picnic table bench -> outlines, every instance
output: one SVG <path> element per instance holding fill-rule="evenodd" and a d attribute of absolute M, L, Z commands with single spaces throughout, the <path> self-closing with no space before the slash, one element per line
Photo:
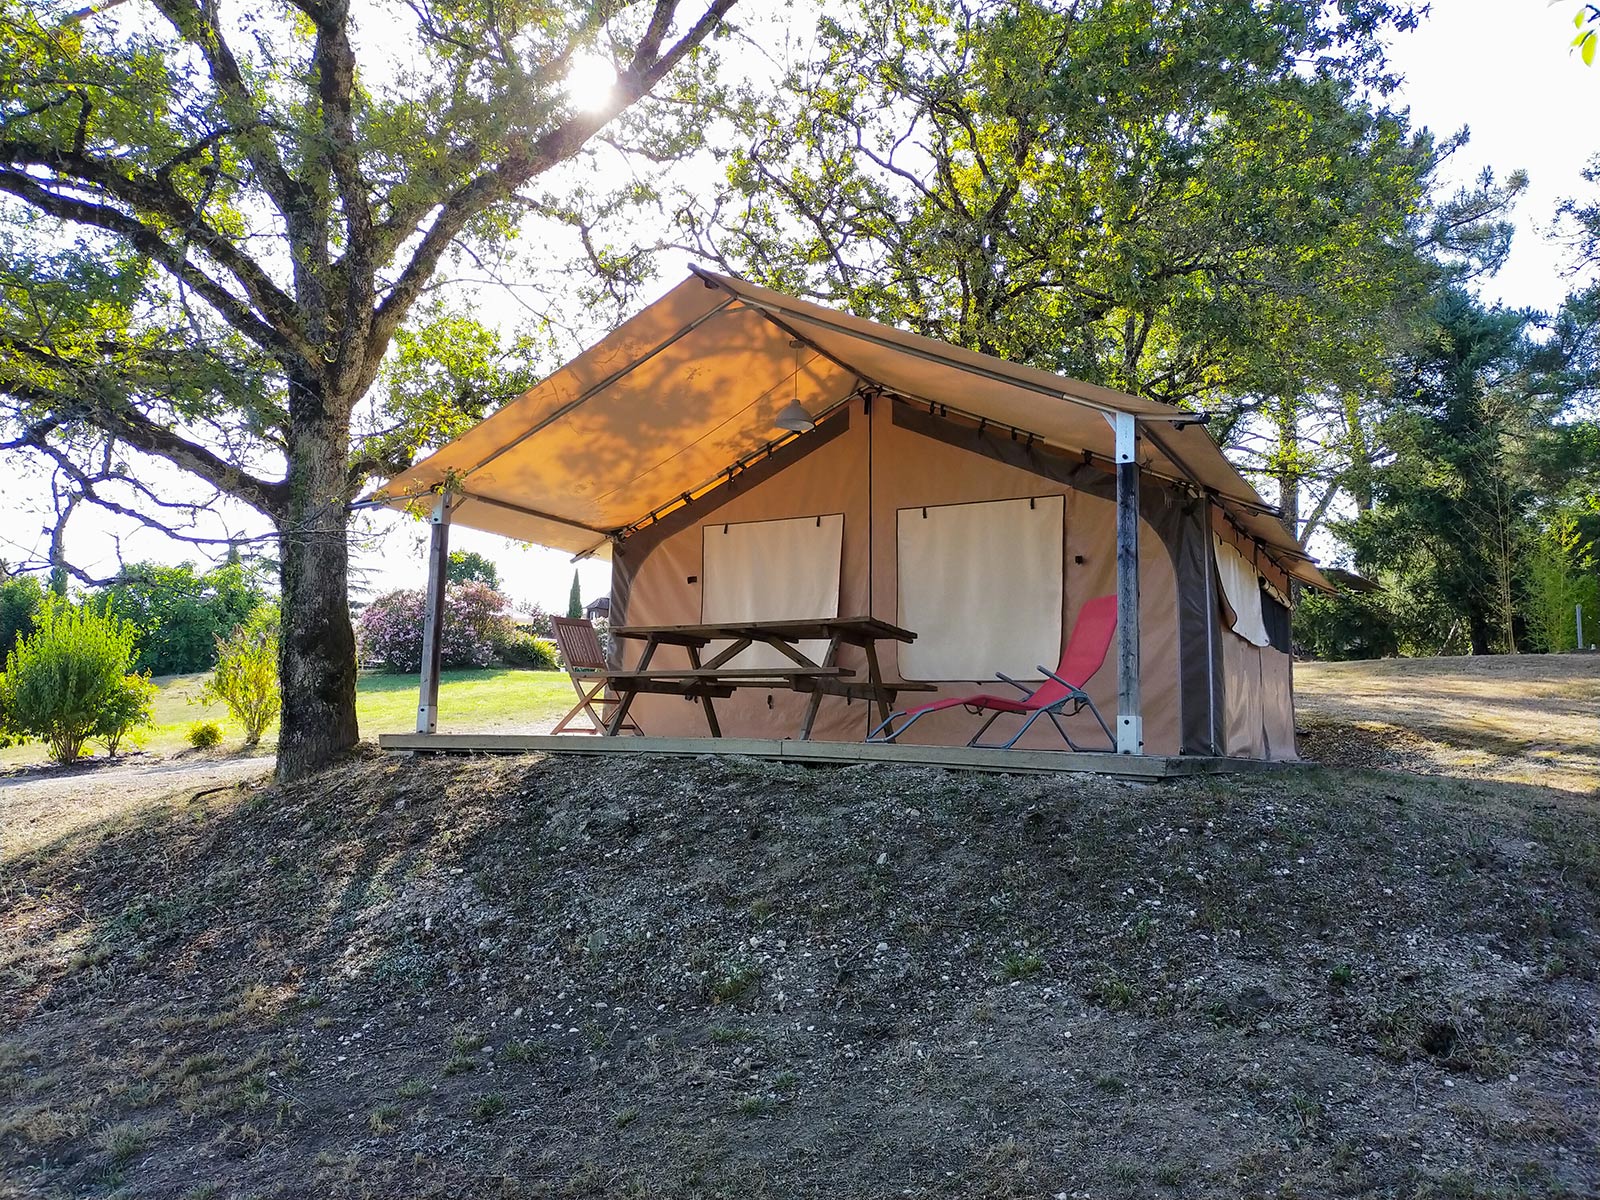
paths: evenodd
<path fill-rule="evenodd" d="M 613 636 L 646 643 L 635 668 L 608 674 L 619 701 L 605 732 L 612 736 L 622 730 L 635 695 L 642 693 L 668 693 L 696 698 L 704 709 L 711 737 L 722 736 L 712 700 L 731 696 L 739 687 L 782 688 L 811 693 L 799 738 L 809 740 L 823 695 L 835 695 L 877 703 L 882 717 L 887 717 L 899 692 L 934 690 L 931 684 L 883 681 L 876 649 L 878 640 L 915 641 L 915 633 L 870 616 L 819 619 L 615 627 Z M 767 667 L 731 667 L 726 665 L 754 644 L 772 647 L 787 663 Z M 690 666 L 683 669 L 651 669 L 650 664 L 660 646 L 679 646 L 687 652 Z M 847 645 L 863 648 L 867 662 L 867 679 L 856 679 L 857 671 L 837 665 L 840 648 Z M 826 639 L 828 646 L 821 663 L 811 660 L 795 643 Z M 730 642 L 702 663 L 701 652 L 714 641 Z"/>

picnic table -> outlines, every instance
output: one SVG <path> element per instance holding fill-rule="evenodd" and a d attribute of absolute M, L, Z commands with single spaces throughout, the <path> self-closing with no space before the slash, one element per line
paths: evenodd
<path fill-rule="evenodd" d="M 809 740 L 823 695 L 837 695 L 877 703 L 882 719 L 887 719 L 899 691 L 935 691 L 933 685 L 883 680 L 876 649 L 879 641 L 913 642 L 917 634 L 876 618 L 855 616 L 813 619 L 646 626 L 621 626 L 611 629 L 612 636 L 645 642 L 637 667 L 607 675 L 619 701 L 605 731 L 608 736 L 621 731 L 634 697 L 641 693 L 664 693 L 694 697 L 703 705 L 711 737 L 722 737 L 713 701 L 731 696 L 737 688 L 784 688 L 811 693 L 799 739 Z M 749 646 L 769 646 L 787 660 L 783 665 L 764 667 L 731 667 L 727 665 Z M 651 669 L 655 652 L 664 645 L 685 648 L 690 666 L 685 669 Z M 839 651 L 846 645 L 864 649 L 868 678 L 858 679 L 856 670 L 838 665 Z M 821 662 L 812 661 L 795 643 L 823 639 L 829 644 Z M 701 651 L 717 640 L 730 642 L 702 663 Z"/>

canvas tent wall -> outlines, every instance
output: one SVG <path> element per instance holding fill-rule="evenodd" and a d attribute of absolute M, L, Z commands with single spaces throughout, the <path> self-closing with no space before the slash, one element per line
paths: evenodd
<path fill-rule="evenodd" d="M 1287 667 L 1259 647 L 1230 648 L 1211 534 L 1222 527 L 1285 595 L 1290 577 L 1320 586 L 1315 567 L 1199 426 L 1174 424 L 1174 409 L 944 345 L 707 272 L 700 272 L 513 403 L 387 485 L 380 496 L 398 506 L 432 504 L 435 492 L 448 493 L 448 520 L 614 561 L 613 622 L 637 624 L 812 615 L 871 615 L 925 629 L 909 654 L 889 650 L 884 670 L 937 683 L 940 695 L 970 690 L 979 660 L 999 655 L 994 669 L 1053 660 L 1084 599 L 1116 589 L 1114 461 L 1118 421 L 1137 422 L 1139 635 L 1146 750 L 1282 755 L 1291 719 Z M 725 731 L 793 735 L 802 696 L 744 693 L 719 705 Z M 638 713 L 648 733 L 698 732 L 704 727 L 691 701 L 641 697 Z M 864 732 L 865 706 L 825 700 L 817 736 L 857 738 Z M 789 436 L 773 428 L 777 411 L 796 398 L 819 421 L 814 431 Z M 938 740 L 963 741 L 971 730 L 957 719 L 924 722 Z M 1116 713 L 1116 672 L 1108 666 L 1090 689 Z"/>
<path fill-rule="evenodd" d="M 776 619 L 849 613 L 880 616 L 918 632 L 917 643 L 880 650 L 886 675 L 936 684 L 935 693 L 908 693 L 916 703 L 973 692 L 993 682 L 997 670 L 1037 683 L 1040 664 L 1053 667 L 1083 603 L 1116 588 L 1112 477 L 1102 468 L 890 397 L 859 396 L 831 415 L 816 431 L 739 474 L 723 489 L 615 545 L 613 552 L 613 605 L 630 623 L 656 625 L 727 619 L 706 600 L 728 587 L 718 573 L 761 574 L 768 607 L 740 615 Z M 1228 614 L 1209 574 L 1210 505 L 1161 481 L 1147 481 L 1141 492 L 1140 599 L 1145 744 L 1148 753 L 1234 753 L 1252 757 L 1293 757 L 1292 744 L 1267 739 L 1265 727 L 1288 728 L 1292 720 L 1288 672 L 1262 672 L 1262 652 L 1222 626 Z M 747 736 L 794 736 L 807 698 L 789 692 L 741 692 L 717 705 L 723 729 Z M 695 703 L 668 696 L 640 696 L 634 710 L 647 734 L 696 737 L 705 723 Z M 877 718 L 865 703 L 830 699 L 821 706 L 815 737 L 859 741 Z M 978 720 L 958 711 L 914 725 L 907 741 L 961 745 Z M 839 531 L 837 542 L 815 537 L 809 553 L 763 556 L 758 548 L 767 534 L 787 546 L 795 523 Z M 1104 713 L 1116 712 L 1116 674 L 1108 662 L 1088 688 Z M 1105 738 L 1085 712 L 1067 723 L 1075 742 L 1104 747 Z M 1019 745 L 1060 749 L 1055 731 L 1043 725 Z M 864 670 L 862 653 L 846 649 L 841 665 Z M 638 644 L 620 643 L 625 667 L 637 661 Z M 1212 656 L 1229 639 L 1242 649 L 1218 654 L 1214 679 Z M 728 541 L 753 549 L 729 554 L 722 545 Z"/>

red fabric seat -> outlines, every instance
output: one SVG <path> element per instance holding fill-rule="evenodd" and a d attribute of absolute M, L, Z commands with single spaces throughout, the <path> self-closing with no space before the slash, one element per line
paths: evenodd
<path fill-rule="evenodd" d="M 989 709 L 1013 713 L 1025 713 L 1033 710 L 1027 701 L 979 693 L 968 697 L 950 698 L 933 702 L 908 711 L 907 715 L 937 711 L 957 707 L 968 707 L 976 709 Z"/>
<path fill-rule="evenodd" d="M 958 707 L 993 713 L 966 744 L 973 747 L 1010 749 L 1041 714 L 1048 717 L 1071 749 L 1081 749 L 1070 739 L 1058 718 L 1088 708 L 1106 734 L 1112 750 L 1116 739 L 1083 687 L 1104 664 L 1117 623 L 1117 596 L 1107 595 L 1090 600 L 1081 608 L 1056 671 L 1039 666 L 1047 681 L 1033 692 L 1002 674 L 997 677 L 1023 692 L 1022 699 L 982 693 L 934 701 L 919 707 L 894 713 L 869 734 L 866 741 L 892 743 L 923 715 Z M 1014 737 L 999 746 L 982 746 L 979 740 L 1000 714 L 1026 714 L 1028 719 Z M 1064 711 L 1070 703 L 1070 713 Z"/>

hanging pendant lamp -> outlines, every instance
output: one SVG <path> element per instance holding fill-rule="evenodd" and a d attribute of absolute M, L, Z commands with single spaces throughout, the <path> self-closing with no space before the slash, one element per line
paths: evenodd
<path fill-rule="evenodd" d="M 792 432 L 799 433 L 810 432 L 816 428 L 816 423 L 800 402 L 798 395 L 799 354 L 802 343 L 796 339 L 789 342 L 795 353 L 795 361 L 793 381 L 793 399 L 780 410 L 774 421 L 776 427 Z"/>

